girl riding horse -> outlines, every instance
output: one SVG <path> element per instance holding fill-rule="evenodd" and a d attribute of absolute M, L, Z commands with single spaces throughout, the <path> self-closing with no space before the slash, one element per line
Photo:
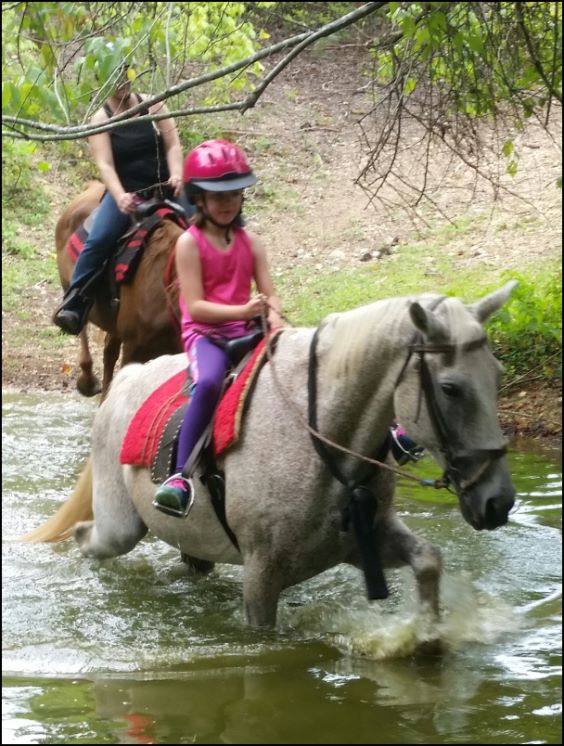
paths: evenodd
<path fill-rule="evenodd" d="M 179 516 L 185 516 L 193 500 L 193 491 L 187 462 L 210 421 L 221 392 L 222 385 L 229 363 L 226 352 L 214 342 L 214 337 L 234 339 L 249 334 L 249 321 L 267 311 L 270 326 L 281 325 L 280 304 L 275 294 L 264 246 L 257 236 L 243 228 L 242 212 L 243 190 L 257 182 L 245 155 L 239 147 L 225 140 L 210 140 L 199 145 L 186 157 L 184 168 L 184 180 L 187 197 L 198 208 L 192 225 L 176 242 L 176 264 L 181 293 L 180 300 L 182 340 L 188 357 L 191 383 L 191 398 L 180 432 L 176 462 L 176 472 L 156 492 L 153 505 L 163 512 Z M 251 297 L 251 283 L 254 278 L 257 293 Z"/>

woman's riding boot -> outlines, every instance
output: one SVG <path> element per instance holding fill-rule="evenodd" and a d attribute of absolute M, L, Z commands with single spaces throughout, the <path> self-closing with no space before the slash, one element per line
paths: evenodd
<path fill-rule="evenodd" d="M 63 302 L 56 311 L 53 317 L 53 323 L 59 327 L 64 332 L 68 334 L 78 335 L 83 328 L 86 322 L 88 314 L 93 304 L 93 300 L 84 295 L 81 288 L 74 288 L 64 295 Z"/>

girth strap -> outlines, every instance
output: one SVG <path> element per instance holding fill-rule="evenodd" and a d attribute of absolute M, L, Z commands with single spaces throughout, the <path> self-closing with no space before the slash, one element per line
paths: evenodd
<path fill-rule="evenodd" d="M 317 430 L 317 349 L 320 327 L 315 331 L 310 348 L 308 375 L 308 420 L 310 428 L 310 435 L 314 448 L 334 478 L 344 486 L 349 495 L 349 501 L 343 511 L 343 527 L 347 529 L 350 518 L 352 523 L 361 559 L 367 591 L 368 600 L 383 599 L 388 597 L 389 593 L 382 567 L 380 555 L 374 539 L 373 525 L 377 507 L 375 494 L 366 486 L 379 468 L 369 464 L 356 479 L 347 479 L 340 469 L 329 449 L 315 434 Z M 385 459 L 391 444 L 390 433 L 379 449 L 375 459 L 381 461 Z"/>

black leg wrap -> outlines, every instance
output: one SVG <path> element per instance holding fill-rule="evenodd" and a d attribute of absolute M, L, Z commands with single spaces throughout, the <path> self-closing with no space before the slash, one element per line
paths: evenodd
<path fill-rule="evenodd" d="M 373 493 L 365 487 L 360 486 L 353 489 L 351 494 L 350 515 L 355 533 L 365 578 L 368 600 L 384 599 L 389 596 L 389 592 L 384 575 L 378 550 L 374 540 L 373 522 L 376 510 L 376 501 Z"/>

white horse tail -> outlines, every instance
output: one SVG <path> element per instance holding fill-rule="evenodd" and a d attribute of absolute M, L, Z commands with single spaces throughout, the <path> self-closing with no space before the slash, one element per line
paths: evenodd
<path fill-rule="evenodd" d="M 53 516 L 35 530 L 19 538 L 18 541 L 31 543 L 46 542 L 58 542 L 70 537 L 72 533 L 72 528 L 77 522 L 82 521 L 92 520 L 93 516 L 92 507 L 92 459 L 89 457 L 72 494 Z"/>

